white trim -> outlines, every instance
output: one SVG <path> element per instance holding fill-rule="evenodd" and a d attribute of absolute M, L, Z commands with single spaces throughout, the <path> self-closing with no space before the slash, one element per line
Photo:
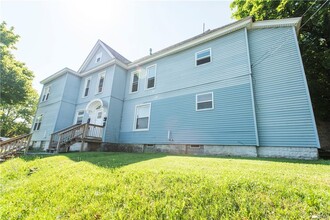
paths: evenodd
<path fill-rule="evenodd" d="M 90 90 L 91 87 L 91 78 L 93 77 L 90 76 L 86 78 L 85 79 L 83 90 L 82 97 L 83 98 L 89 97 L 88 96 L 90 93 L 91 88 Z M 88 92 L 88 93 L 85 97 L 85 93 L 87 86 L 88 79 L 90 81 L 88 89 L 89 89 Z"/>
<path fill-rule="evenodd" d="M 102 100 L 99 98 L 95 99 L 94 99 L 89 102 L 86 106 L 85 110 L 88 114 L 88 110 L 91 104 L 98 101 L 99 102 L 101 103 L 101 107 L 102 109 L 104 105 Z"/>
<path fill-rule="evenodd" d="M 207 93 L 202 93 L 196 94 L 196 101 L 195 105 L 196 109 L 194 110 L 198 111 L 202 111 L 213 110 L 214 108 L 214 96 L 213 92 L 205 92 Z M 212 101 L 212 108 L 200 109 L 198 109 L 198 103 L 210 102 L 208 101 Z M 210 94 L 212 95 L 212 99 L 207 101 L 199 102 L 198 101 L 198 96 L 203 95 L 208 95 L 206 94 Z"/>
<path fill-rule="evenodd" d="M 209 63 L 212 63 L 212 49 L 211 48 L 207 48 L 196 52 L 195 55 L 195 67 L 196 67 L 202 66 Z M 208 51 L 209 49 L 210 53 L 210 62 L 205 63 L 198 65 L 197 64 L 197 54 L 200 53 L 205 52 L 203 51 Z M 208 57 L 203 57 L 206 58 Z"/>
<path fill-rule="evenodd" d="M 145 86 L 145 90 L 150 90 L 155 89 L 156 85 L 157 73 L 157 64 L 152 64 L 154 65 L 150 65 L 146 67 L 146 75 Z M 155 73 L 154 86 L 150 88 L 146 88 L 148 87 L 148 78 L 149 80 L 148 75 L 148 69 L 152 67 L 155 66 Z"/>
<path fill-rule="evenodd" d="M 298 39 L 295 29 L 292 26 L 294 34 L 294 38 L 298 55 L 300 64 L 301 70 L 303 76 L 304 86 L 306 89 L 306 93 L 310 110 L 310 114 L 312 119 L 313 127 L 315 135 L 317 146 L 315 147 L 319 148 L 321 147 L 320 143 L 317 129 L 315 120 L 314 113 L 311 101 L 308 85 L 304 68 L 303 63 L 299 46 Z"/>
<path fill-rule="evenodd" d="M 281 27 L 285 27 L 292 26 L 296 27 L 296 31 L 298 31 L 300 27 L 302 17 L 296 17 L 295 18 L 279 19 L 269 20 L 257 21 L 253 23 L 252 24 L 251 29 L 270 28 Z"/>
<path fill-rule="evenodd" d="M 248 36 L 247 30 L 245 27 L 245 38 L 246 42 L 247 54 L 249 70 L 250 91 L 251 91 L 252 106 L 254 122 L 255 132 L 256 142 L 256 146 L 259 146 L 259 138 L 257 122 L 255 103 L 254 93 L 252 77 L 252 70 L 250 58 L 250 51 L 249 47 Z"/>
<path fill-rule="evenodd" d="M 145 103 L 137 105 L 135 107 L 134 117 L 133 126 L 133 131 L 149 131 L 150 126 L 151 114 L 151 103 Z M 142 106 L 149 106 L 149 111 L 148 116 L 149 114 L 148 121 L 148 128 L 146 129 L 136 129 L 137 112 L 137 108 Z"/>
<path fill-rule="evenodd" d="M 88 63 L 89 63 L 96 53 L 99 48 L 100 47 L 101 47 L 108 53 L 111 58 L 114 58 L 114 55 L 112 54 L 111 53 L 102 42 L 101 40 L 98 40 L 89 54 L 85 60 L 80 68 L 79 67 L 78 73 L 81 73 L 83 69 L 85 69 L 86 68 Z"/>
<path fill-rule="evenodd" d="M 42 93 L 40 102 L 42 103 L 47 101 L 49 98 L 51 85 L 47 85 L 49 86 L 45 86 L 43 89 L 43 92 Z M 43 100 L 44 97 L 47 89 L 48 89 L 48 95 L 47 99 Z"/>
<path fill-rule="evenodd" d="M 40 81 L 41 84 L 45 84 L 59 77 L 64 74 L 69 73 L 74 75 L 79 76 L 79 74 L 72 70 L 68 68 L 65 68 L 61 70 L 42 80 L 43 81 Z"/>
<path fill-rule="evenodd" d="M 136 71 L 132 71 L 131 74 L 130 79 L 129 94 L 134 94 L 138 92 L 139 91 L 140 77 L 140 71 L 138 70 L 134 70 Z M 135 72 L 136 74 L 137 72 L 138 78 L 137 90 L 133 92 L 132 89 Z"/>
<path fill-rule="evenodd" d="M 99 94 L 103 93 L 104 89 L 106 75 L 106 71 L 105 70 L 99 73 L 98 74 L 98 78 L 96 87 L 96 91 L 95 93 L 96 95 Z M 102 91 L 100 92 L 98 91 L 99 87 L 100 80 L 103 75 L 103 80 Z"/>
<path fill-rule="evenodd" d="M 157 59 L 182 51 L 195 46 L 214 39 L 224 35 L 235 31 L 251 25 L 252 21 L 252 17 L 248 17 L 246 18 L 241 20 L 230 24 L 218 29 L 218 30 L 211 31 L 211 33 L 205 35 L 189 41 L 185 43 L 179 45 L 170 49 L 164 49 L 164 51 L 160 51 L 153 54 L 153 55 L 142 58 L 135 61 L 129 64 L 128 63 L 128 68 L 132 68 Z"/>
<path fill-rule="evenodd" d="M 83 111 L 85 113 L 82 115 L 83 119 L 86 112 L 85 109 L 78 109 L 76 112 L 73 123 L 73 125 L 77 123 L 78 115 L 78 113 Z"/>
<path fill-rule="evenodd" d="M 109 66 L 114 65 L 118 65 L 125 69 L 128 69 L 126 64 L 124 64 L 118 60 L 117 59 L 113 59 L 103 64 L 97 66 L 85 72 L 80 73 L 79 77 L 80 76 L 84 76 L 89 74 L 92 73 L 96 72 Z"/>

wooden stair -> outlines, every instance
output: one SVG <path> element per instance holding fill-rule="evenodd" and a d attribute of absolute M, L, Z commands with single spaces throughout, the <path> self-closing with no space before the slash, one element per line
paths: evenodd
<path fill-rule="evenodd" d="M 50 152 L 67 152 L 70 150 L 70 146 L 71 146 L 76 143 L 79 142 L 81 143 L 81 147 L 80 152 L 81 150 L 82 152 L 84 143 L 91 143 L 89 142 L 98 143 L 102 143 L 103 126 L 93 124 L 85 123 L 86 124 L 74 125 L 69 127 L 62 130 L 56 132 L 51 135 L 49 146 L 47 151 Z"/>
<path fill-rule="evenodd" d="M 3 161 L 7 159 L 8 158 L 14 157 L 18 155 L 23 153 L 26 154 L 28 150 L 30 141 L 32 134 L 26 134 L 1 142 L 0 143 L 0 161 Z"/>

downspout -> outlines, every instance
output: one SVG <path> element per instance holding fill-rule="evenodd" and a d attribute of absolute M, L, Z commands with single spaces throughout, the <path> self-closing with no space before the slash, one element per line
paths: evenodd
<path fill-rule="evenodd" d="M 247 28 L 245 28 L 245 35 L 247 54 L 248 62 L 249 72 L 250 90 L 251 92 L 252 106 L 254 121 L 255 132 L 256 140 L 256 145 L 258 148 L 259 144 L 259 137 L 258 133 L 257 122 L 255 106 L 255 101 L 253 85 L 252 76 L 252 71 L 250 57 L 249 43 L 248 42 Z"/>

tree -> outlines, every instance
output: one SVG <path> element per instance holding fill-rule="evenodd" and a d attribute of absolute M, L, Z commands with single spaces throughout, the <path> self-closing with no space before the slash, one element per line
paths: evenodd
<path fill-rule="evenodd" d="M 11 51 L 16 49 L 15 44 L 19 41 L 19 36 L 14 34 L 14 28 L 12 27 L 8 29 L 6 23 L 2 22 L 0 25 L 0 108 L 0 135 L 10 137 L 29 132 L 30 124 L 32 120 L 37 104 L 38 95 L 36 91 L 32 86 L 32 81 L 34 77 L 33 72 L 28 69 L 25 64 L 16 60 Z"/>
<path fill-rule="evenodd" d="M 272 0 L 234 0 L 230 6 L 233 12 L 232 16 L 237 19 L 240 19 L 248 16 L 252 16 L 257 20 L 277 19 L 303 16 L 301 28 L 299 34 L 299 43 L 310 92 L 316 117 L 322 120 L 330 120 L 330 1 L 323 0 L 313 1 L 289 0 L 280 0 L 276 1 Z"/>

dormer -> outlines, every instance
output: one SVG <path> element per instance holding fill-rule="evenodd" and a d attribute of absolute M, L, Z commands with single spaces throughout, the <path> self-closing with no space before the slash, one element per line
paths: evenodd
<path fill-rule="evenodd" d="M 109 46 L 100 40 L 98 40 L 91 51 L 86 59 L 78 71 L 81 74 L 107 63 L 112 60 L 116 59 L 125 64 L 127 64 L 131 62 L 125 58 Z"/>

